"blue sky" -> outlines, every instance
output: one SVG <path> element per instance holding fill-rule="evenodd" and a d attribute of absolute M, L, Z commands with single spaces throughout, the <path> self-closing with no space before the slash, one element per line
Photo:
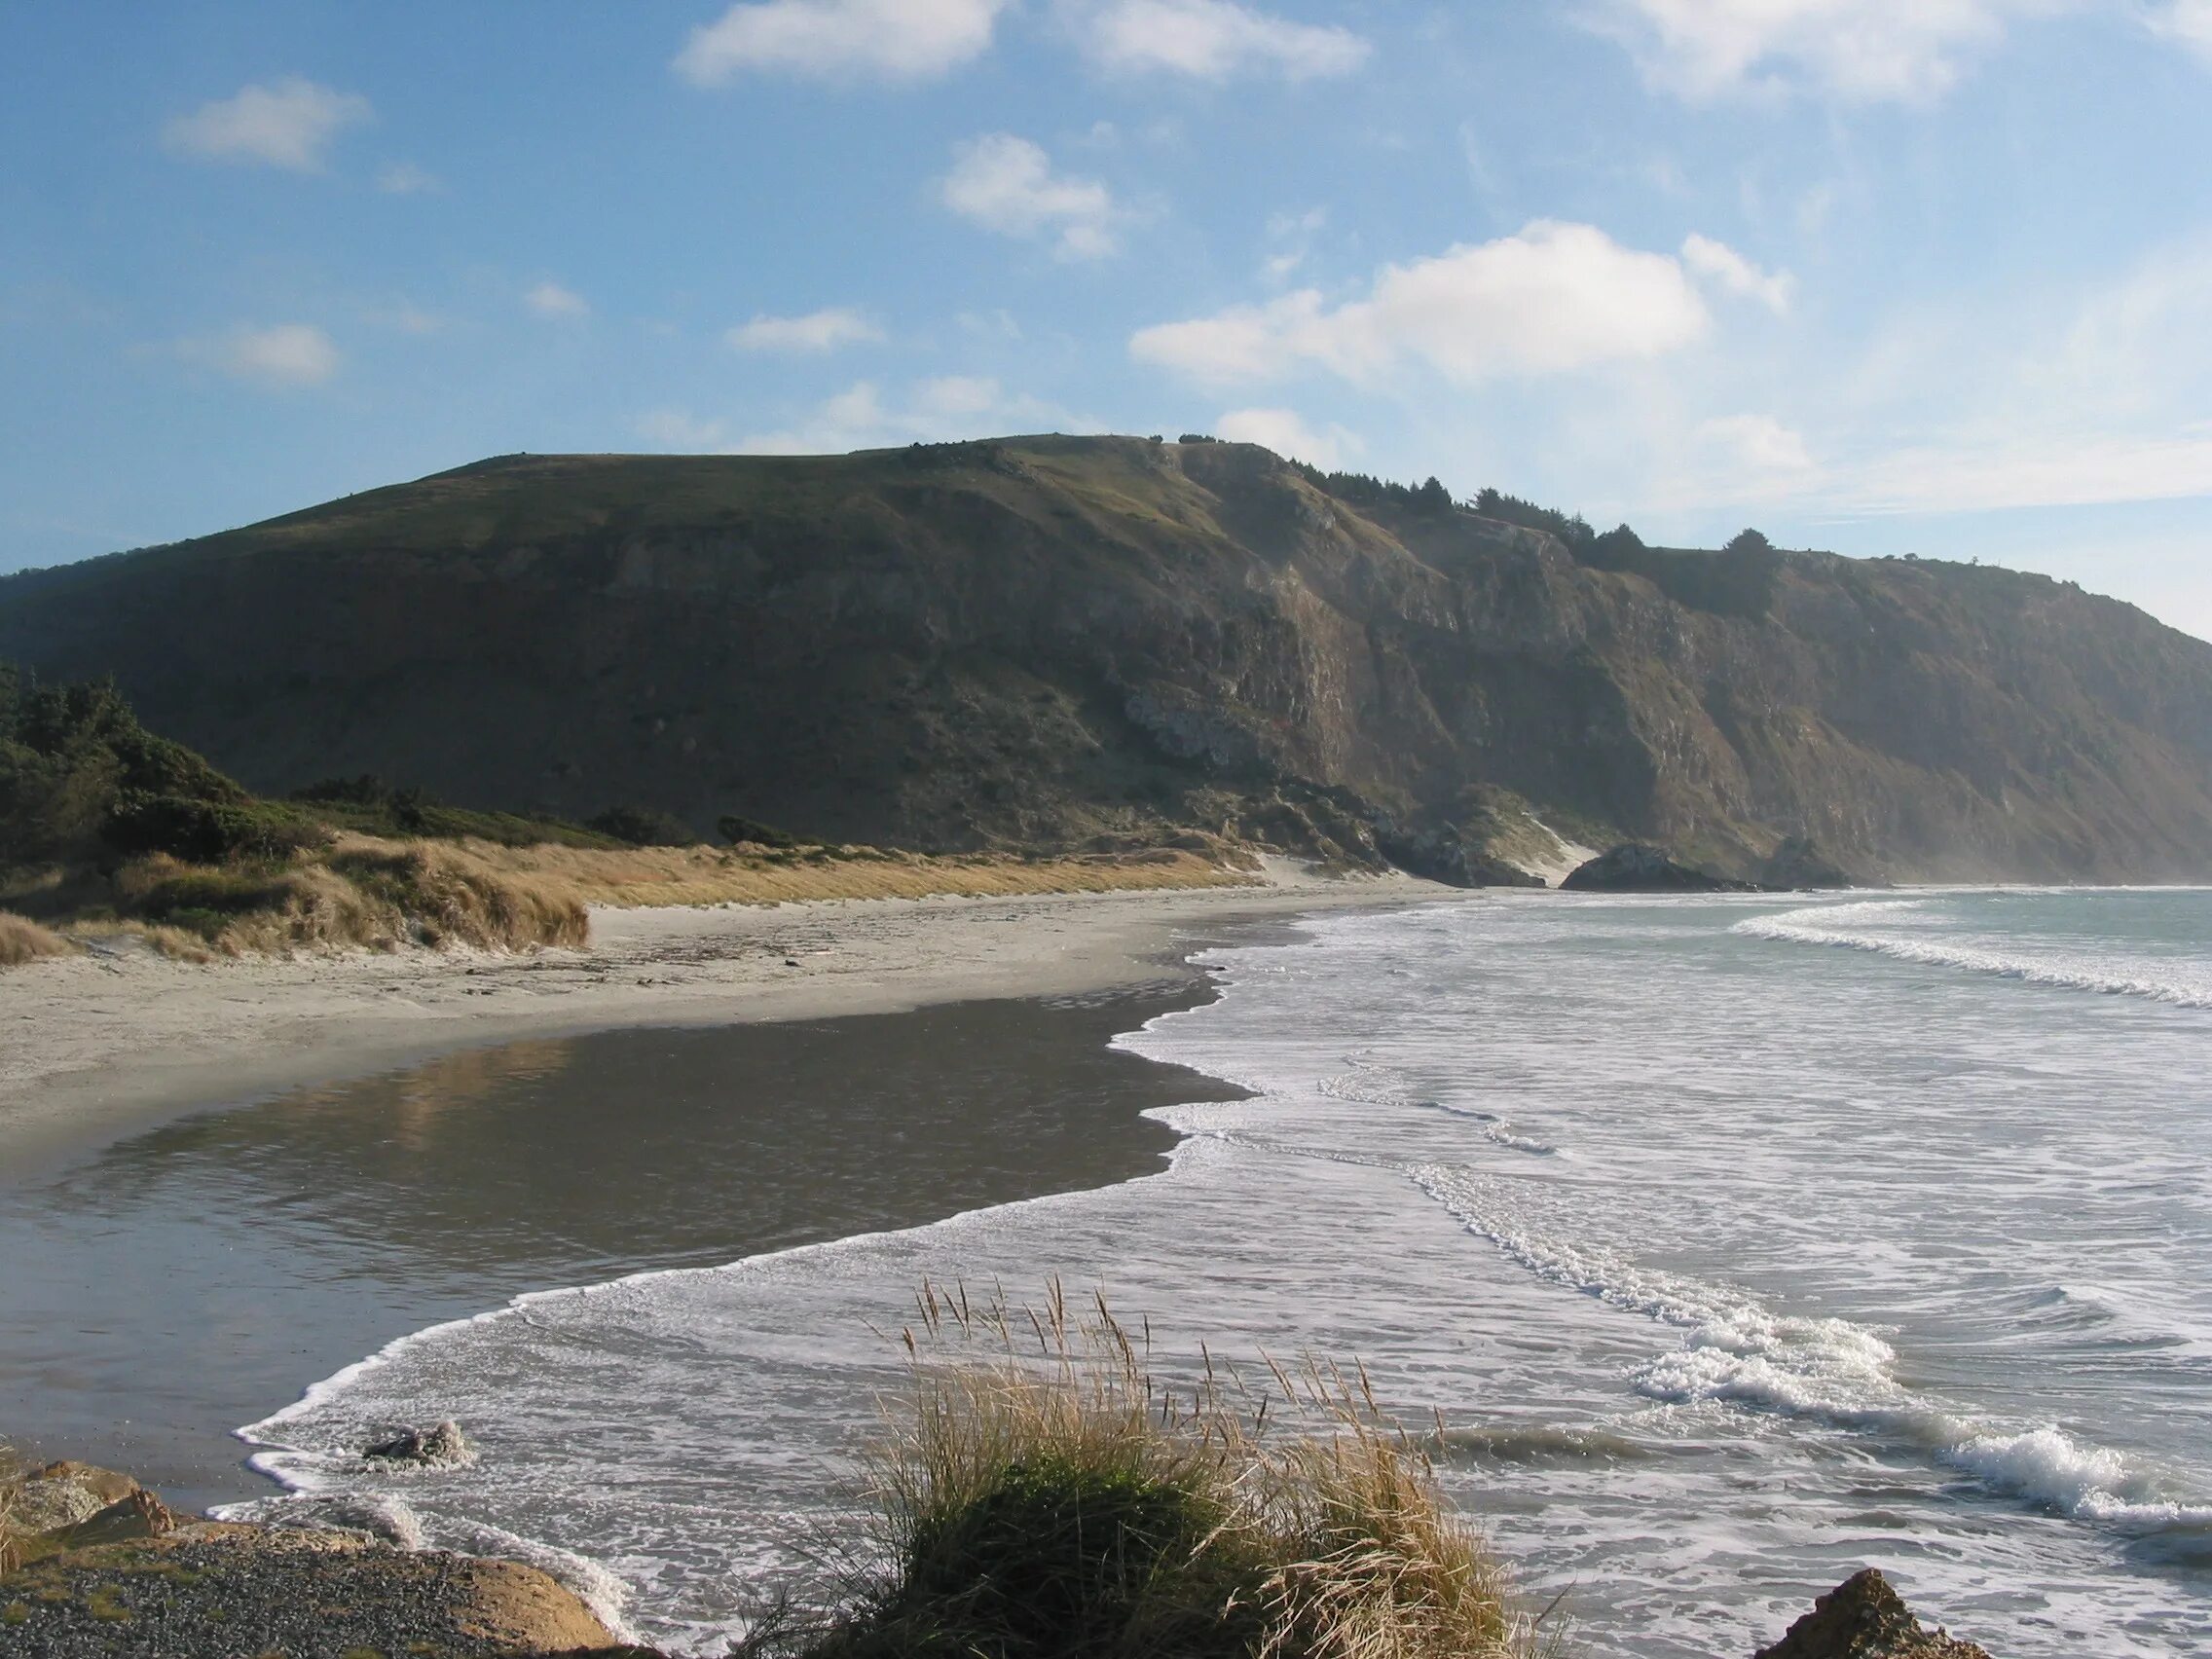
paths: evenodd
<path fill-rule="evenodd" d="M 832 450 L 1015 430 L 1215 431 L 1381 475 L 1497 487 L 1674 543 L 1711 543 L 1751 523 L 1786 544 L 1985 559 L 2070 576 L 2212 637 L 2212 0 L 763 0 L 755 4 L 27 4 L 10 8 L 0 109 L 0 570 L 195 535 L 510 450 Z"/>

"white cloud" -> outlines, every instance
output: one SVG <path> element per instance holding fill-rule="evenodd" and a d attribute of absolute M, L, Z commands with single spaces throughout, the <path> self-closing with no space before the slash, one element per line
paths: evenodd
<path fill-rule="evenodd" d="M 523 297 L 524 304 L 537 315 L 550 319 L 578 319 L 588 315 L 591 309 L 588 302 L 578 293 L 555 281 L 545 279 L 527 291 Z"/>
<path fill-rule="evenodd" d="M 1787 272 L 1767 273 L 1728 245 L 1699 234 L 1691 234 L 1682 244 L 1681 257 L 1688 269 L 1713 280 L 1733 295 L 1757 301 L 1779 315 L 1788 313 L 1794 294 L 1795 278 Z"/>
<path fill-rule="evenodd" d="M 373 113 L 369 100 L 294 76 L 267 85 L 248 85 L 230 98 L 209 102 L 191 114 L 173 119 L 164 130 L 165 144 L 173 151 L 211 160 L 258 163 L 305 172 L 321 171 L 329 144 L 343 129 L 371 120 Z"/>
<path fill-rule="evenodd" d="M 296 388 L 321 384 L 334 376 L 343 362 L 337 347 L 321 329 L 305 323 L 285 323 L 257 328 L 242 325 L 222 336 L 178 343 L 177 352 L 188 360 L 205 364 L 233 377 L 273 388 Z"/>
<path fill-rule="evenodd" d="M 2148 19 L 2154 32 L 2179 43 L 2197 53 L 2212 66 L 2212 0 L 2167 0 L 2166 4 L 2151 13 Z"/>
<path fill-rule="evenodd" d="M 661 448 L 699 453 L 725 452 L 730 444 L 727 424 L 718 420 L 701 420 L 682 410 L 667 408 L 647 412 L 637 419 L 636 429 L 641 437 Z"/>
<path fill-rule="evenodd" d="M 833 453 L 852 449 L 999 435 L 1015 429 L 1064 428 L 1088 424 L 1032 397 L 1008 392 L 996 380 L 975 377 L 942 377 L 915 387 L 903 403 L 888 403 L 876 384 L 864 382 L 826 401 L 799 424 L 787 430 L 754 433 L 741 440 L 738 447 L 748 453 Z"/>
<path fill-rule="evenodd" d="M 1264 382 L 1311 365 L 1355 382 L 1373 384 L 1412 363 L 1425 365 L 1461 386 L 1497 378 L 1536 376 L 1661 355 L 1694 342 L 1709 330 L 1711 317 L 1679 262 L 1670 256 L 1625 249 L 1593 226 L 1538 221 L 1514 236 L 1381 271 L 1368 297 L 1331 308 L 1316 290 L 1299 290 L 1262 306 L 1241 306 L 1208 317 L 1141 329 L 1130 341 L 1134 356 L 1218 386 Z"/>
<path fill-rule="evenodd" d="M 1327 469 L 1341 468 L 1365 448 L 1356 436 L 1341 425 L 1331 424 L 1325 433 L 1313 430 L 1296 411 L 1283 408 L 1250 408 L 1225 412 L 1215 424 L 1215 433 L 1226 440 L 1258 444 L 1283 456 Z"/>
<path fill-rule="evenodd" d="M 1120 73 L 1171 72 L 1218 82 L 1242 72 L 1272 72 L 1294 81 L 1345 75 L 1358 69 L 1371 54 L 1369 42 L 1346 28 L 1286 20 L 1231 0 L 1108 0 L 1080 23 L 1086 50 L 1103 68 Z"/>
<path fill-rule="evenodd" d="M 954 166 L 939 187 L 943 204 L 970 221 L 1005 236 L 1027 239 L 1056 235 L 1055 251 L 1062 259 L 1095 259 L 1116 251 L 1115 225 L 1122 215 L 1106 186 L 1097 182 L 1055 173 L 1048 155 L 1038 144 L 1014 135 L 997 132 L 958 145 Z"/>
<path fill-rule="evenodd" d="M 724 337 L 730 346 L 744 351 L 825 352 L 847 345 L 883 341 L 884 333 L 868 316 L 854 308 L 828 308 L 804 315 L 788 317 L 757 315 L 749 322 L 730 329 Z"/>
<path fill-rule="evenodd" d="M 1702 445 L 1727 463 L 1759 472 L 1805 472 L 1814 466 L 1802 434 L 1768 415 L 1745 414 L 1709 419 L 1701 424 L 1696 434 Z"/>
<path fill-rule="evenodd" d="M 381 168 L 376 179 L 376 188 L 382 193 L 393 195 L 412 195 L 443 192 L 443 182 L 435 175 L 410 162 L 392 162 Z"/>
<path fill-rule="evenodd" d="M 924 79 L 941 75 L 982 55 L 991 45 L 996 19 L 1010 0 L 761 0 L 757 3 L 733 5 L 718 21 L 696 28 L 674 62 L 678 72 L 697 85 L 719 85 L 744 72 L 779 72 L 825 78 Z"/>
<path fill-rule="evenodd" d="M 1096 424 L 1025 394 L 1010 392 L 999 381 L 985 377 L 948 376 L 920 382 L 898 397 L 889 396 L 877 382 L 862 381 L 820 403 L 785 428 L 747 431 L 722 419 L 700 419 L 679 409 L 656 410 L 639 419 L 638 430 L 646 440 L 665 447 L 724 453 L 797 455 L 828 454 L 1000 435 L 1016 430 L 1096 430 Z"/>
<path fill-rule="evenodd" d="M 2080 0 L 1602 0 L 1594 23 L 1628 46 L 1653 85 L 1698 102 L 1743 92 L 1772 92 L 1807 87 L 1854 101 L 1925 101 L 1945 92 L 1959 77 L 1962 60 L 1996 44 L 2011 21 L 2072 8 Z"/>

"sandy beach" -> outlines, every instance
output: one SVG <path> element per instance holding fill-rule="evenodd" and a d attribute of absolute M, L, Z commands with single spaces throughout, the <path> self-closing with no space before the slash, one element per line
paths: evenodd
<path fill-rule="evenodd" d="M 1140 1114 L 1175 1100 L 1221 1097 L 1221 1084 L 1108 1050 L 1111 1035 L 1204 994 L 1178 958 L 1205 939 L 1308 910 L 1434 899 L 1441 891 L 1400 879 L 1325 880 L 1283 866 L 1251 889 L 599 912 L 590 949 L 507 957 L 424 953 L 183 965 L 135 949 L 38 966 L 0 977 L 0 1248 L 26 1270 L 0 1299 L 0 1322 L 18 1338 L 0 1373 L 0 1422 L 22 1444 L 125 1462 L 193 1508 L 257 1493 L 229 1432 L 394 1336 L 534 1290 L 651 1268 L 711 1263 L 1151 1173 L 1174 1136 Z"/>
<path fill-rule="evenodd" d="M 1179 929 L 1331 907 L 1463 898 L 1454 890 L 1401 876 L 1319 877 L 1286 861 L 1271 861 L 1264 886 L 987 899 L 827 902 L 771 906 L 594 910 L 589 948 L 508 955 L 459 951 L 178 964 L 142 947 L 121 946 L 0 975 L 0 1166 L 19 1171 L 182 1112 L 405 1066 L 457 1051 L 525 1038 L 637 1026 L 690 1026 L 831 1017 L 990 998 L 1067 995 L 1157 978 Z"/>

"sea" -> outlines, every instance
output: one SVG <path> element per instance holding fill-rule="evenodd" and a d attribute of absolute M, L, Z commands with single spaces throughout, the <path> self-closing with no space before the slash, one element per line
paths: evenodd
<path fill-rule="evenodd" d="M 1860 1566 L 1880 1566 L 1925 1614 L 2009 1659 L 2212 1653 L 2212 891 L 2002 888 L 1785 897 L 1511 896 L 1328 916 L 1195 954 L 1218 994 L 1113 1037 L 1118 1050 L 1236 1086 L 1247 1097 L 1155 1107 L 1179 1137 L 1155 1172 L 1102 1188 L 970 1210 L 928 1225 L 535 1294 L 403 1338 L 240 1432 L 286 1493 L 240 1512 L 371 1521 L 405 1537 L 541 1561 L 643 1640 L 713 1653 L 780 1592 L 816 1581 L 861 1501 L 853 1463 L 899 1394 L 919 1286 L 1018 1302 L 1103 1296 L 1162 1373 L 1317 1362 L 1365 1368 L 1379 1402 L 1431 1447 L 1446 1486 L 1575 1653 L 1650 1659 L 1751 1653 Z M 363 1463 L 358 1450 L 388 1424 L 460 1419 L 482 1455 L 460 1469 L 397 1473 Z"/>

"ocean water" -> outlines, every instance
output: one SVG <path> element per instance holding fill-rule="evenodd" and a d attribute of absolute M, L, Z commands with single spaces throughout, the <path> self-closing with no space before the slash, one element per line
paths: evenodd
<path fill-rule="evenodd" d="M 412 1536 L 543 1559 L 645 1637 L 711 1652 L 781 1580 L 807 1574 L 903 1357 L 896 1339 L 924 1278 L 1034 1296 L 1053 1274 L 1146 1321 L 1161 1367 L 1305 1353 L 1365 1362 L 1386 1406 L 1441 1432 L 1444 1477 L 1540 1603 L 1561 1596 L 1578 1652 L 1643 1659 L 1750 1653 L 1851 1569 L 1879 1564 L 1921 1608 L 2009 1659 L 2212 1653 L 2212 893 L 2005 890 L 1785 900 L 1517 897 L 1317 919 L 1295 940 L 1206 951 L 1222 996 L 1117 1038 L 1121 1047 L 1240 1085 L 1251 1098 L 1159 1110 L 1184 1136 L 1160 1174 L 1104 1189 L 976 1211 L 926 1227 L 535 1296 L 404 1339 L 245 1432 L 291 1495 L 254 1507 L 340 1515 L 366 1504 Z M 354 1453 L 378 1427 L 452 1416 L 466 1422 L 485 1455 L 466 1470 L 373 1473 Z"/>

